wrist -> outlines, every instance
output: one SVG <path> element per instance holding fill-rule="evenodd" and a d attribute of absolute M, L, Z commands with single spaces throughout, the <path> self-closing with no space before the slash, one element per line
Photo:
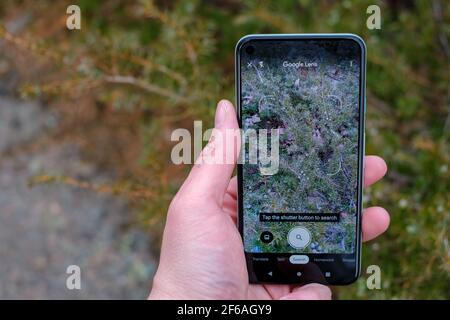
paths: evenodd
<path fill-rule="evenodd" d="M 174 298 L 154 288 L 153 288 L 150 293 L 148 297 L 148 300 L 169 300 L 174 299 Z"/>
<path fill-rule="evenodd" d="M 180 299 L 180 297 L 177 297 L 177 292 L 179 292 L 179 289 L 173 288 L 171 289 L 168 281 L 161 280 L 157 273 L 154 278 L 151 291 L 148 297 L 148 300 L 169 300 Z"/>

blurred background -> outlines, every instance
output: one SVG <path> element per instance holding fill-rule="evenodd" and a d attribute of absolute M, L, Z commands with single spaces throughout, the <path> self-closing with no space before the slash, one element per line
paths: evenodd
<path fill-rule="evenodd" d="M 216 102 L 222 98 L 234 99 L 234 45 L 241 36 L 251 33 L 292 33 L 347 32 L 362 35 L 368 47 L 367 76 L 367 154 L 377 154 L 385 158 L 389 167 L 387 178 L 365 191 L 365 206 L 380 204 L 391 212 L 391 227 L 385 235 L 364 245 L 363 274 L 358 282 L 348 287 L 334 289 L 336 299 L 450 299 L 450 248 L 448 243 L 450 216 L 450 155 L 449 151 L 450 123 L 449 61 L 450 55 L 450 7 L 445 0 L 323 1 L 302 0 L 298 1 L 199 1 L 176 0 L 162 1 L 89 0 L 77 1 L 1 1 L 0 11 L 0 299 L 28 298 L 41 299 L 119 298 L 142 299 L 148 294 L 157 263 L 162 230 L 168 205 L 189 170 L 188 166 L 174 166 L 170 160 L 170 134 L 175 127 L 192 129 L 194 120 L 204 120 L 204 127 L 211 126 Z M 66 267 L 72 264 L 80 265 L 82 272 L 82 290 L 66 289 Z M 373 263 L 381 267 L 382 290 L 367 290 L 365 269 Z M 66 9 L 71 3 L 81 7 L 81 30 L 68 30 Z M 381 30 L 368 30 L 366 8 L 372 4 L 381 6 Z"/>

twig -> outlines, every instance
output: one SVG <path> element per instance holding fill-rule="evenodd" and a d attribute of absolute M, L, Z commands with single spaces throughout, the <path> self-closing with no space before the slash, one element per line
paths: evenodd
<path fill-rule="evenodd" d="M 254 68 L 261 83 L 264 83 L 264 80 L 263 80 L 259 70 L 256 66 L 252 64 L 253 68 Z"/>
<path fill-rule="evenodd" d="M 435 0 L 432 3 L 432 10 L 434 19 L 439 30 L 438 37 L 439 42 L 447 58 L 450 57 L 450 48 L 448 40 L 441 27 L 444 19 L 443 16 L 441 1 Z"/>
<path fill-rule="evenodd" d="M 74 178 L 73 177 L 61 176 L 38 175 L 30 178 L 28 183 L 30 187 L 37 185 L 58 183 L 64 184 L 73 187 L 90 190 L 103 194 L 124 195 L 132 199 L 150 199 L 155 195 L 152 191 L 143 187 L 125 186 L 121 186 L 118 184 L 113 185 L 99 184 L 95 184 L 85 181 L 81 181 Z"/>
<path fill-rule="evenodd" d="M 194 99 L 187 97 L 181 96 L 169 90 L 162 88 L 158 86 L 130 76 L 113 75 L 115 76 L 107 76 L 104 78 L 105 82 L 115 84 L 121 84 L 130 85 L 138 88 L 149 93 L 155 94 L 169 98 L 175 100 L 177 103 L 182 102 L 190 102 Z"/>
<path fill-rule="evenodd" d="M 187 86 L 187 81 L 183 75 L 167 67 L 167 66 L 152 62 L 151 60 L 148 60 L 141 57 L 127 54 L 119 53 L 118 56 L 126 61 L 130 61 L 132 62 L 140 65 L 151 70 L 154 69 L 168 76 L 178 82 L 183 86 Z"/>

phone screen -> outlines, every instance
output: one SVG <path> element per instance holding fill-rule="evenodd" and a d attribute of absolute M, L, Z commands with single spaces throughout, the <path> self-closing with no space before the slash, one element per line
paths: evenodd
<path fill-rule="evenodd" d="M 362 78 L 363 72 L 362 45 L 353 39 L 341 38 L 296 39 L 263 39 L 250 40 L 244 43 L 239 51 L 239 107 L 240 121 L 244 134 L 241 154 L 242 164 L 239 168 L 241 230 L 251 278 L 256 282 L 322 282 L 336 284 L 353 281 L 357 274 L 359 255 L 359 225 L 361 206 L 361 180 L 363 145 L 363 121 Z"/>

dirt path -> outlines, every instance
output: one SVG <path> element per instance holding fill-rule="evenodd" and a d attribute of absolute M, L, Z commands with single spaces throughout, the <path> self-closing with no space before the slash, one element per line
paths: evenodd
<path fill-rule="evenodd" d="M 29 188 L 28 183 L 29 177 L 37 174 L 68 175 L 92 182 L 108 181 L 109 173 L 101 172 L 92 164 L 83 162 L 76 145 L 64 143 L 36 151 L 30 151 L 0 158 L 0 299 L 68 299 L 91 298 L 138 299 L 146 297 L 155 265 L 150 253 L 148 236 L 142 231 L 130 226 L 131 210 L 123 200 L 110 196 L 62 185 L 40 185 Z M 55 125 L 56 117 L 36 103 L 26 103 L 0 95 L 0 156 L 16 145 L 35 139 L 48 128 Z M 66 285 L 66 267 L 73 264 L 80 265 L 82 290 L 67 290 Z"/>

